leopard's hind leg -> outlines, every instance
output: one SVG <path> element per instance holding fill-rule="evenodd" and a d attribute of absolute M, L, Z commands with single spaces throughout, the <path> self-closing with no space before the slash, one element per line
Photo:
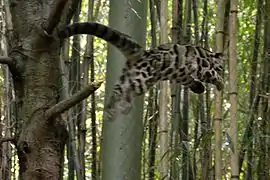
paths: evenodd
<path fill-rule="evenodd" d="M 134 94 L 131 90 L 130 87 L 127 87 L 123 89 L 119 84 L 116 84 L 113 91 L 113 94 L 108 102 L 105 106 L 104 109 L 104 120 L 113 120 L 118 113 L 120 113 L 124 115 L 129 113 L 130 112 L 132 108 L 132 104 L 134 99 Z"/>

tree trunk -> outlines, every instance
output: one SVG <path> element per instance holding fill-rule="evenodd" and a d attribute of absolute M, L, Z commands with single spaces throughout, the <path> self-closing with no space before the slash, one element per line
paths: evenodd
<path fill-rule="evenodd" d="M 141 145 L 143 134 L 142 114 L 143 110 L 143 97 L 136 98 L 136 99 L 131 112 L 127 115 L 123 116 L 120 113 L 118 117 L 115 117 L 114 122 L 104 122 L 103 131 L 102 163 L 103 179 L 106 180 L 117 180 L 121 179 L 130 180 L 140 180 L 141 154 Z M 146 21 L 147 5 L 147 1 L 127 0 L 110 1 L 110 5 L 109 22 L 110 26 L 123 32 L 129 34 L 141 44 L 145 44 Z M 109 44 L 108 53 L 106 88 L 105 91 L 106 93 L 105 102 L 107 101 L 114 84 L 118 78 L 125 63 L 125 59 L 122 54 Z M 130 10 L 131 6 L 136 12 Z M 137 30 L 139 26 L 140 31 Z"/>
<path fill-rule="evenodd" d="M 229 46 L 229 77 L 230 99 L 230 105 L 231 103 L 230 112 L 231 118 L 230 127 L 230 131 L 231 145 L 230 143 L 231 151 L 231 179 L 234 180 L 238 180 L 239 178 L 239 171 L 238 146 L 237 137 L 238 139 L 237 133 L 238 135 L 237 128 L 237 77 L 236 70 L 237 64 L 236 60 L 237 54 L 237 45 L 236 47 L 237 39 L 237 13 L 238 7 L 237 9 L 238 4 L 237 0 L 231 0 L 230 19 Z"/>
<path fill-rule="evenodd" d="M 56 180 L 61 179 L 60 175 L 62 169 L 61 158 L 64 151 L 64 145 L 66 141 L 67 135 L 65 123 L 58 118 L 54 117 L 48 119 L 45 115 L 47 110 L 58 102 L 59 98 L 58 84 L 59 78 L 59 42 L 46 38 L 42 38 L 40 35 L 42 25 L 46 24 L 49 15 L 48 11 L 56 6 L 57 1 L 46 1 L 46 3 L 42 1 L 13 1 L 10 5 L 14 30 L 13 37 L 8 41 L 13 42 L 11 52 L 9 55 L 13 60 L 17 67 L 10 67 L 13 76 L 16 100 L 16 144 L 19 160 L 20 171 L 19 172 L 19 179 L 26 180 L 38 180 L 47 179 Z"/>
<path fill-rule="evenodd" d="M 180 132 L 181 136 L 180 135 L 181 140 L 182 150 L 182 179 L 185 180 L 189 180 L 193 179 L 190 166 L 189 145 L 189 131 L 188 127 L 189 123 L 189 89 L 186 87 L 184 87 L 183 94 L 183 105 L 182 110 L 183 116 L 182 121 L 180 126 L 181 128 Z M 192 21 L 191 12 L 191 1 L 186 0 L 185 3 L 185 16 L 183 28 L 184 45 L 185 44 L 191 43 L 191 29 L 190 25 Z"/>
<path fill-rule="evenodd" d="M 180 84 L 175 82 L 176 81 L 172 81 L 171 84 L 171 93 L 172 119 L 172 130 L 171 137 L 172 156 L 176 158 L 172 158 L 171 169 L 171 178 L 175 180 L 179 180 L 180 176 L 180 168 L 178 159 L 180 155 L 180 135 L 179 137 L 180 131 L 180 123 L 182 118 L 181 115 L 180 111 L 181 93 L 181 86 Z M 172 11 L 172 43 L 176 43 L 180 42 L 181 38 L 180 37 L 182 34 L 182 21 L 183 17 L 182 16 L 183 4 L 182 0 L 173 0 Z"/>
<path fill-rule="evenodd" d="M 159 118 L 160 138 L 160 165 L 159 169 L 160 173 L 160 177 L 165 180 L 169 179 L 169 163 L 168 156 L 169 158 L 168 151 L 169 153 L 168 132 L 168 117 L 167 112 L 168 110 L 167 105 L 169 101 L 167 93 L 168 89 L 168 83 L 169 82 L 165 81 L 160 83 L 159 106 Z M 160 4 L 160 29 L 161 27 L 160 34 L 160 39 L 161 43 L 165 43 L 168 42 L 168 31 L 167 33 L 168 27 L 168 1 L 162 1 Z"/>
<path fill-rule="evenodd" d="M 268 139 L 270 132 L 269 124 L 270 114 L 270 100 L 269 96 L 270 84 L 269 86 L 270 80 L 270 38 L 268 35 L 270 31 L 270 21 L 269 23 L 270 17 L 269 18 L 270 8 L 270 1 L 266 0 L 265 2 L 265 6 L 264 11 L 265 12 L 264 17 L 264 54 L 262 78 L 262 83 L 261 85 L 262 89 L 261 93 L 263 98 L 262 97 L 261 104 L 261 115 L 262 119 L 260 125 L 260 131 L 261 129 L 260 136 L 260 151 L 258 174 L 258 179 L 263 180 L 267 180 L 270 178 L 270 174 L 269 170 L 270 166 L 269 162 L 270 156 L 269 154 L 270 150 L 269 145 L 270 147 L 269 137 Z"/>
<path fill-rule="evenodd" d="M 203 139 L 202 143 L 201 163 L 201 167 L 203 167 L 201 172 L 202 174 L 202 180 L 211 180 L 213 179 L 212 160 L 212 153 L 211 149 L 212 139 L 209 135 L 212 131 L 211 120 L 211 111 L 210 94 L 211 92 L 208 84 L 206 84 L 206 88 L 205 99 L 204 99 L 203 95 L 199 95 L 199 104 L 205 103 L 204 104 L 200 106 L 200 113 L 201 132 Z M 203 11 L 202 31 L 201 35 L 200 44 L 206 48 L 208 49 L 209 46 L 208 41 L 209 28 L 208 27 L 209 18 L 208 13 L 208 0 L 204 0 Z"/>
<path fill-rule="evenodd" d="M 148 173 L 149 171 L 148 179 L 151 180 L 155 180 L 155 173 L 156 169 L 155 167 L 157 144 L 157 137 L 158 131 L 157 133 L 158 125 L 158 117 L 156 112 L 157 110 L 157 92 L 156 87 L 151 89 L 150 89 L 149 93 L 148 108 L 148 117 L 150 117 L 146 120 L 149 120 L 149 148 L 148 159 L 149 157 L 148 164 Z M 150 0 L 149 6 L 150 11 L 151 27 L 151 46 L 156 48 L 157 44 L 157 35 L 156 31 L 157 21 L 156 15 L 157 13 L 155 7 L 154 0 Z"/>
<path fill-rule="evenodd" d="M 215 90 L 215 108 L 214 121 L 215 141 L 215 179 L 218 180 L 222 179 L 222 171 L 221 173 L 222 168 L 221 161 L 222 161 L 221 148 L 222 139 L 221 134 L 221 130 L 222 110 L 222 94 L 219 90 Z M 223 44 L 224 24 L 225 4 L 225 0 L 220 0 L 218 5 L 217 12 L 217 22 L 216 27 L 217 31 L 216 40 L 217 51 L 215 52 L 223 52 Z"/>

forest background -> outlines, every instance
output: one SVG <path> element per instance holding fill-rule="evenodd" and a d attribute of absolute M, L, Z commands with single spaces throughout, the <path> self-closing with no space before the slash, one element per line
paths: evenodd
<path fill-rule="evenodd" d="M 0 179 L 8 180 L 13 179 L 91 179 L 118 180 L 155 179 L 192 180 L 251 179 L 270 180 L 270 175 L 270 61 L 270 29 L 270 0 L 264 0 L 206 0 L 202 1 L 190 0 L 147 1 L 129 0 L 105 1 L 107 0 L 71 1 L 7 1 L 1 0 L 0 8 L 1 50 L 0 103 L 1 110 L 0 139 Z M 53 30 L 60 20 L 60 25 L 76 22 L 92 21 L 107 25 L 127 34 L 148 49 L 167 42 L 199 45 L 216 52 L 223 52 L 225 56 L 224 69 L 225 89 L 221 92 L 216 91 L 213 86 L 208 85 L 205 94 L 197 95 L 180 85 L 167 82 L 159 83 L 143 96 L 137 98 L 132 112 L 128 116 L 119 117 L 113 122 L 102 122 L 103 106 L 126 60 L 118 50 L 100 39 L 87 36 L 76 36 L 64 42 L 59 56 L 59 44 L 53 42 L 55 49 L 50 48 L 49 42 L 40 37 L 40 30 L 43 26 L 48 32 Z M 74 98 L 80 93 L 84 95 L 81 102 L 76 101 L 68 111 L 52 111 L 57 103 Z M 48 111 L 54 114 L 53 118 L 48 118 Z"/>

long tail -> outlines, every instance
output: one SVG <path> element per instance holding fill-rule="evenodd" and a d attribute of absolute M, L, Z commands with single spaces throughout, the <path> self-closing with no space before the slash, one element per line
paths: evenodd
<path fill-rule="evenodd" d="M 128 58 L 129 58 L 137 54 L 143 50 L 142 46 L 137 43 L 134 41 L 127 35 L 120 32 L 107 26 L 94 22 L 86 22 L 82 23 L 75 23 L 59 29 L 58 28 L 57 35 L 60 39 L 63 39 L 68 38 L 74 35 L 84 34 L 91 35 L 98 37 L 106 41 L 115 46 Z"/>

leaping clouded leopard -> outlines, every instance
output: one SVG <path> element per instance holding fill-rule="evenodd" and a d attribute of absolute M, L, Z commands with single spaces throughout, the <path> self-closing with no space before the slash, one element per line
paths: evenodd
<path fill-rule="evenodd" d="M 201 47 L 189 45 L 171 44 L 163 44 L 154 49 L 144 50 L 141 46 L 126 35 L 105 25 L 93 22 L 87 22 L 85 23 L 76 23 L 57 30 L 57 36 L 61 39 L 67 38 L 74 35 L 83 34 L 93 35 L 103 39 L 115 46 L 122 52 L 127 59 L 126 64 L 119 79 L 115 84 L 111 98 L 105 106 L 104 115 L 104 120 L 113 119 L 114 115 L 119 112 L 125 114 L 131 110 L 132 104 L 135 97 L 144 93 L 152 87 L 156 83 L 163 80 L 174 80 L 185 86 L 190 88 L 195 93 L 204 93 L 205 88 L 202 82 L 210 83 L 216 86 L 219 91 L 223 88 L 223 80 L 221 76 L 221 73 L 223 69 L 223 61 L 221 53 L 214 53 Z"/>

